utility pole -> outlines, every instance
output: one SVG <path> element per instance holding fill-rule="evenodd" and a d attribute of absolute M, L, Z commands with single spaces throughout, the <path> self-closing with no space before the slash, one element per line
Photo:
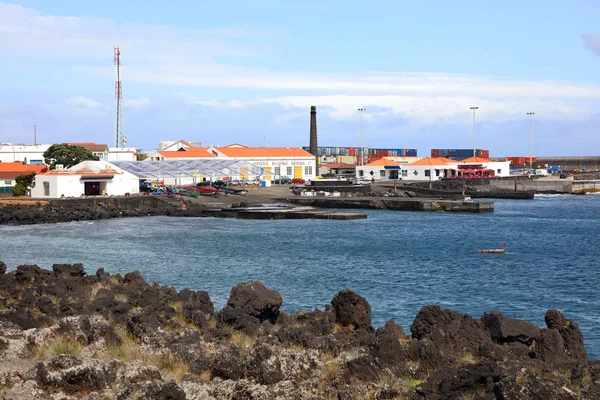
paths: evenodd
<path fill-rule="evenodd" d="M 364 155 L 363 136 L 363 126 L 362 121 L 363 111 L 367 110 L 365 109 L 367 108 L 359 108 L 358 111 L 360 111 L 360 138 L 361 154 L 360 165 L 363 166 L 364 166 Z"/>
<path fill-rule="evenodd" d="M 530 119 L 530 167 L 533 172 L 532 154 L 532 115 L 536 114 L 533 112 L 528 112 L 527 115 L 529 115 Z"/>
<path fill-rule="evenodd" d="M 37 140 L 36 129 L 36 125 L 34 125 L 34 146 L 37 146 Z"/>
<path fill-rule="evenodd" d="M 473 110 L 473 155 L 475 158 L 476 154 L 476 135 L 475 114 L 476 110 L 480 107 L 476 106 L 471 106 L 470 109 Z"/>

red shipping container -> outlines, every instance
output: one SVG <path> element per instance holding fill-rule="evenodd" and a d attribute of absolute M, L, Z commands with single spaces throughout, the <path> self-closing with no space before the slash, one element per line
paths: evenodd
<path fill-rule="evenodd" d="M 438 157 L 438 151 L 434 149 L 432 149 L 431 152 L 431 157 Z"/>
<path fill-rule="evenodd" d="M 484 158 L 489 159 L 489 150 L 481 150 L 481 157 Z"/>

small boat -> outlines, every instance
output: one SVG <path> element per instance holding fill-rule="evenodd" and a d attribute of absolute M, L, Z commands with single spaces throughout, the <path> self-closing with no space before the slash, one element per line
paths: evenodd
<path fill-rule="evenodd" d="M 236 189 L 225 187 L 224 186 L 221 190 L 224 192 L 229 193 L 235 195 L 239 195 L 244 196 L 247 194 L 247 190 L 241 189 Z"/>
<path fill-rule="evenodd" d="M 503 249 L 485 249 L 481 250 L 477 250 L 478 253 L 486 253 L 501 254 L 505 253 L 505 250 Z"/>

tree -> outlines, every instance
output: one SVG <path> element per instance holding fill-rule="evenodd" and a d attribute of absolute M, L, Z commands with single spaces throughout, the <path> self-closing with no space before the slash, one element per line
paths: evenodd
<path fill-rule="evenodd" d="M 28 189 L 34 185 L 34 181 L 36 173 L 34 172 L 32 173 L 18 176 L 15 178 L 16 184 L 12 190 L 14 196 L 21 196 L 25 195 Z"/>
<path fill-rule="evenodd" d="M 15 178 L 16 184 L 20 184 L 24 186 L 26 188 L 33 187 L 36 174 L 37 173 L 33 172 L 31 173 L 18 176 Z"/>
<path fill-rule="evenodd" d="M 45 163 L 50 166 L 50 169 L 55 169 L 57 164 L 60 164 L 67 168 L 71 167 L 83 161 L 90 160 L 99 160 L 99 158 L 83 147 L 74 145 L 75 146 L 64 143 L 62 144 L 54 144 L 49 147 L 47 151 L 43 154 Z"/>

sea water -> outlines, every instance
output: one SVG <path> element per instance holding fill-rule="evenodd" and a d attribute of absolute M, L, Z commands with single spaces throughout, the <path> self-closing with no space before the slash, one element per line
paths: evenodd
<path fill-rule="evenodd" d="M 89 274 L 101 267 L 112 273 L 139 270 L 147 281 L 183 288 L 208 291 L 217 308 L 223 308 L 234 285 L 249 280 L 261 280 L 267 287 L 279 290 L 283 298 L 283 310 L 290 312 L 324 307 L 340 289 L 349 288 L 364 296 L 371 304 L 374 325 L 379 326 L 391 318 L 408 329 L 421 306 L 433 303 L 479 318 L 483 312 L 498 310 L 508 316 L 527 320 L 544 327 L 544 313 L 551 308 L 560 310 L 581 326 L 590 358 L 600 358 L 600 195 L 582 196 L 538 196 L 533 200 L 495 200 L 495 212 L 482 214 L 432 212 L 366 211 L 369 219 L 352 221 L 308 220 L 257 221 L 225 219 L 156 217 L 13 227 L 0 227 L 1 259 L 13 268 L 21 264 L 36 264 L 49 269 L 53 263 L 83 263 Z M 506 254 L 478 254 L 477 249 L 502 248 L 506 242 Z"/>

